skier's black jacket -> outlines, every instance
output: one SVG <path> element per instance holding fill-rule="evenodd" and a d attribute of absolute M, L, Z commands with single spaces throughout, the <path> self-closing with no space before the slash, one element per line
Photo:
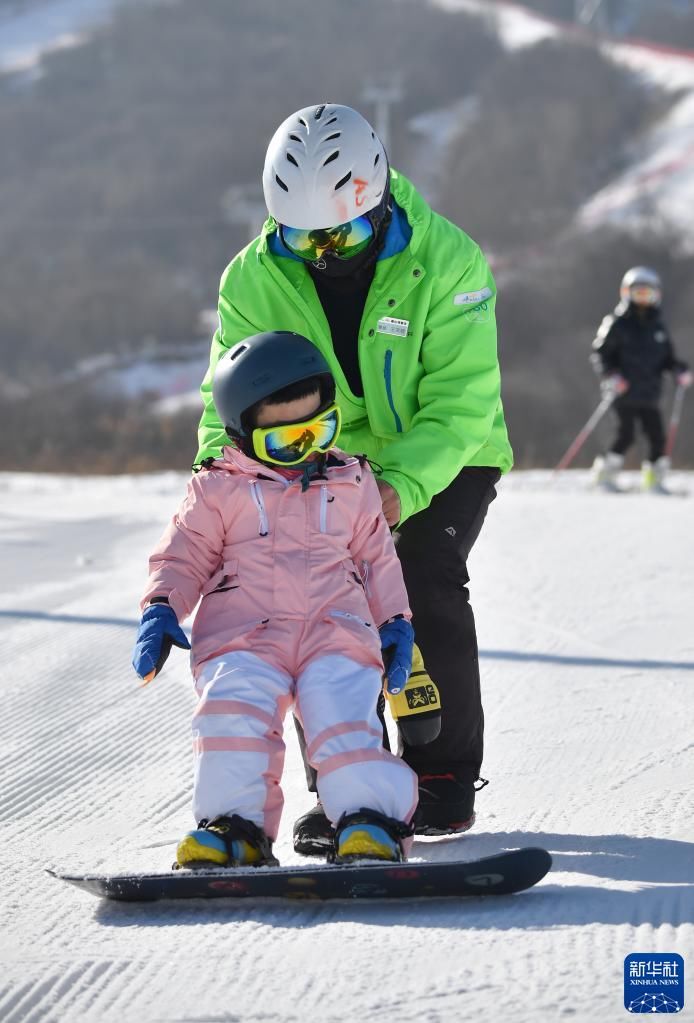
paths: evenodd
<path fill-rule="evenodd" d="M 637 309 L 633 303 L 620 303 L 611 315 L 605 317 L 594 340 L 592 360 L 597 371 L 605 376 L 617 372 L 629 382 L 629 389 L 620 399 L 620 404 L 657 405 L 661 395 L 662 374 L 666 371 L 677 373 L 687 370 L 687 364 L 676 357 L 668 328 L 663 322 L 659 308 Z"/>

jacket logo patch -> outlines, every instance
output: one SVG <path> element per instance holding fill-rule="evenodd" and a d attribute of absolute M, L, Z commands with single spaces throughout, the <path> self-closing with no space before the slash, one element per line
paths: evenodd
<path fill-rule="evenodd" d="M 654 337 L 657 342 L 664 343 L 667 339 L 667 335 L 665 331 L 661 330 L 657 330 L 654 335 Z"/>
<path fill-rule="evenodd" d="M 476 305 L 492 297 L 493 293 L 489 286 L 480 290 L 466 293 L 459 293 L 453 296 L 453 305 L 471 306 Z"/>
<path fill-rule="evenodd" d="M 379 333 L 401 337 L 406 337 L 408 333 L 409 324 L 408 320 L 389 317 L 382 317 L 377 324 L 377 330 Z"/>
<path fill-rule="evenodd" d="M 490 319 L 490 310 L 487 302 L 483 302 L 478 306 L 465 311 L 464 314 L 465 319 L 471 323 L 487 323 Z"/>

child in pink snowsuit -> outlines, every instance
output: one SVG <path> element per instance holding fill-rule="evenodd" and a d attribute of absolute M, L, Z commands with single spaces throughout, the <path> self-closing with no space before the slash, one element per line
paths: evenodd
<path fill-rule="evenodd" d="M 332 378 L 324 358 L 309 340 L 286 331 L 256 335 L 230 350 L 218 364 L 213 389 L 215 404 L 236 446 L 225 447 L 219 460 L 209 460 L 191 480 L 185 498 L 150 558 L 150 574 L 141 604 L 144 611 L 133 663 L 147 681 L 160 670 L 173 644 L 188 646 L 179 624 L 200 604 L 193 623 L 191 660 L 198 702 L 193 721 L 195 760 L 193 811 L 199 825 L 178 844 L 179 866 L 272 864 L 271 844 L 277 837 L 283 800 L 280 784 L 284 758 L 283 720 L 290 705 L 303 728 L 310 763 L 317 769 L 319 799 L 337 830 L 333 858 L 340 862 L 361 858 L 404 859 L 417 799 L 417 778 L 408 766 L 383 748 L 383 729 L 376 710 L 384 672 L 382 649 L 388 653 L 387 683 L 391 692 L 404 688 L 409 672 L 413 640 L 407 594 L 373 474 L 367 464 L 332 447 L 340 427 Z"/>

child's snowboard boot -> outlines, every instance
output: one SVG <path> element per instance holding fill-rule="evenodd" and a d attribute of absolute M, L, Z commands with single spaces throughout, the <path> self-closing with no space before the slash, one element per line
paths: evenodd
<path fill-rule="evenodd" d="M 272 853 L 272 843 L 263 830 L 253 823 L 237 815 L 221 816 L 210 821 L 202 820 L 197 828 L 186 835 L 178 845 L 175 868 L 198 868 L 279 865 Z"/>
<path fill-rule="evenodd" d="M 356 812 L 344 814 L 338 822 L 335 831 L 335 846 L 331 861 L 340 864 L 348 863 L 364 860 L 381 860 L 391 862 L 400 862 L 406 859 L 401 841 L 414 833 L 412 826 L 385 816 L 373 810 L 363 808 Z"/>

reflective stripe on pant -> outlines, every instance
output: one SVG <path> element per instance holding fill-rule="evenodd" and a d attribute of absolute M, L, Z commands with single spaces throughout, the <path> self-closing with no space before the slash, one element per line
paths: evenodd
<path fill-rule="evenodd" d="M 328 816 L 335 822 L 343 813 L 367 807 L 399 820 L 410 820 L 416 805 L 416 777 L 405 764 L 382 748 L 382 732 L 375 708 L 381 685 L 380 673 L 339 655 L 329 655 L 310 662 L 294 683 L 290 675 L 249 652 L 234 652 L 206 662 L 195 685 L 200 698 L 193 722 L 195 761 L 193 812 L 196 820 L 236 813 L 262 827 L 273 841 L 277 836 L 283 801 L 280 782 L 284 760 L 283 718 L 296 693 L 296 708 L 303 725 L 310 759 L 318 770 L 318 787 Z"/>

